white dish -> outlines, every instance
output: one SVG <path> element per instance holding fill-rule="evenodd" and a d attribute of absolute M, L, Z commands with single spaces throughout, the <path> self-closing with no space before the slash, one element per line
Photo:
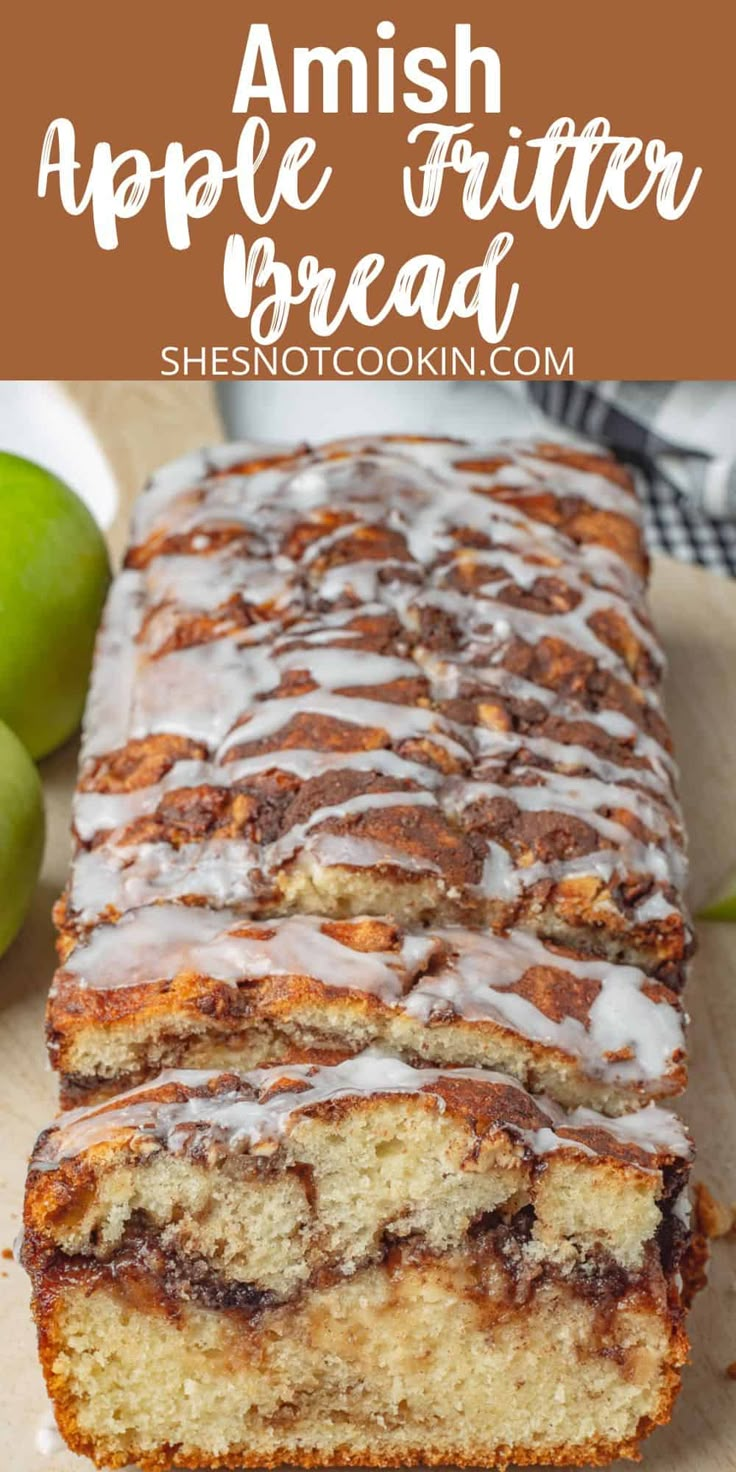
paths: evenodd
<path fill-rule="evenodd" d="M 59 384 L 49 381 L 0 381 L 0 449 L 25 456 L 53 472 L 74 489 L 86 503 L 102 528 L 106 529 L 113 523 L 118 503 L 118 490 L 111 467 L 88 422 Z"/>

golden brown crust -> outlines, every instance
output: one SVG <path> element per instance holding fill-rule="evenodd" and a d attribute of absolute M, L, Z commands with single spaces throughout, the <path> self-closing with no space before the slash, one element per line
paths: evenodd
<path fill-rule="evenodd" d="M 39 1136 L 31 1160 L 27 1198 L 27 1227 L 40 1230 L 61 1181 L 68 1180 L 70 1190 L 77 1190 L 79 1170 L 85 1171 L 88 1151 L 103 1158 L 162 1127 L 164 1139 L 170 1118 L 162 1106 L 241 1102 L 260 1107 L 264 1115 L 257 1139 L 273 1128 L 276 1141 L 284 1134 L 283 1114 L 277 1110 L 277 1123 L 269 1125 L 270 1105 L 286 1100 L 290 1124 L 306 1116 L 338 1121 L 356 1113 L 376 1112 L 385 1099 L 424 1110 L 438 1109 L 462 1123 L 476 1151 L 489 1136 L 506 1135 L 531 1158 L 538 1153 L 543 1162 L 555 1146 L 550 1131 L 566 1146 L 565 1153 L 585 1161 L 599 1159 L 615 1170 L 655 1172 L 689 1157 L 688 1137 L 676 1118 L 652 1106 L 643 1114 L 610 1119 L 585 1109 L 579 1115 L 567 1113 L 548 1100 L 538 1099 L 508 1077 L 481 1069 L 418 1069 L 370 1052 L 334 1065 L 286 1064 L 244 1073 L 213 1071 L 173 1071 L 131 1092 L 61 1116 Z M 194 1107 L 186 1115 L 191 1142 L 211 1133 L 209 1109 L 200 1120 Z"/>
<path fill-rule="evenodd" d="M 133 917 L 68 954 L 56 976 L 47 1011 L 47 1043 L 68 1104 L 139 1084 L 163 1067 L 217 1066 L 226 1047 L 233 1063 L 240 1045 L 245 1067 L 257 1038 L 264 1053 L 253 1062 L 293 1061 L 311 1056 L 327 1061 L 354 1054 L 369 1044 L 414 1061 L 497 1067 L 568 1104 L 589 1103 L 610 1113 L 682 1090 L 685 1078 L 681 1012 L 676 995 L 647 976 L 582 959 L 564 946 L 544 945 L 521 933 L 498 939 L 455 928 L 413 933 L 382 916 L 339 921 L 299 918 L 260 923 L 224 916 L 208 947 L 204 919 L 196 951 L 146 954 L 146 917 Z M 604 1021 L 605 989 L 626 986 L 639 1017 L 639 1032 L 622 1033 L 616 1020 L 622 1002 L 616 1000 L 610 1024 Z M 241 945 L 241 969 L 223 976 L 217 968 Z M 647 1034 L 656 1051 L 657 1067 L 637 1050 Z M 95 948 L 104 943 L 112 959 L 95 967 Z M 361 958 L 375 958 L 376 970 L 361 971 Z M 125 985 L 127 958 L 140 957 Z M 192 913 L 192 936 L 200 931 L 196 912 Z M 86 1071 L 97 1055 L 100 1071 Z"/>

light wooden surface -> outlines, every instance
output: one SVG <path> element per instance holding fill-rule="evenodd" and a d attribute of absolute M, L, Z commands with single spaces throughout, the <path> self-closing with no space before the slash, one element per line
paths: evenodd
<path fill-rule="evenodd" d="M 736 583 L 663 560 L 654 571 L 653 610 L 670 658 L 669 709 L 683 772 L 683 789 L 691 836 L 693 900 L 698 905 L 736 860 Z M 0 1249 L 10 1247 L 18 1229 L 25 1162 L 36 1133 L 55 1110 L 55 1087 L 45 1064 L 42 1030 L 44 1000 L 53 964 L 50 908 L 64 881 L 68 852 L 69 804 L 77 757 L 74 743 L 43 763 L 48 819 L 47 851 L 39 887 L 24 930 L 0 966 Z M 644 1452 L 646 1472 L 736 1472 L 736 1382 L 726 1377 L 725 1366 L 736 1359 L 736 1239 L 714 1243 L 711 1283 L 692 1315 L 693 1354 L 673 1424 L 655 1435 Z M 701 926 L 699 956 L 690 988 L 692 1081 L 685 1109 L 700 1148 L 696 1175 L 727 1201 L 736 1199 L 736 926 Z M 79 385 L 74 392 L 94 416 L 127 499 L 155 462 L 218 435 L 215 414 L 207 390 L 172 397 L 169 385 Z M 30 1321 L 26 1277 L 12 1261 L 0 1260 L 0 1469 L 4 1472 L 89 1472 L 90 1464 L 62 1450 L 46 1458 L 38 1449 L 35 1437 L 47 1414 Z M 116 527 L 112 539 L 119 547 L 122 529 Z"/>

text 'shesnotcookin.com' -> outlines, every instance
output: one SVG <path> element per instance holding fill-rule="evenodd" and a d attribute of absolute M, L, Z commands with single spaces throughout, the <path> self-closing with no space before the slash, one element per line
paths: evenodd
<path fill-rule="evenodd" d="M 547 346 L 501 344 L 491 349 L 471 347 L 465 350 L 449 343 L 414 347 L 397 343 L 385 349 L 373 344 L 361 346 L 346 344 L 335 347 L 319 344 L 264 348 L 250 345 L 170 345 L 161 348 L 161 377 L 230 378 L 436 378 L 441 379 L 574 377 L 574 350 L 570 345 L 559 349 Z"/>

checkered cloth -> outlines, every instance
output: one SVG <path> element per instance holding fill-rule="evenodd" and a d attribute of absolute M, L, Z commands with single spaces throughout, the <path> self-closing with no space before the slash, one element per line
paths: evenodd
<path fill-rule="evenodd" d="M 606 444 L 634 468 L 644 501 L 646 533 L 650 549 L 736 577 L 736 382 L 609 382 L 595 381 L 529 382 L 529 394 L 544 413 L 576 433 Z"/>

